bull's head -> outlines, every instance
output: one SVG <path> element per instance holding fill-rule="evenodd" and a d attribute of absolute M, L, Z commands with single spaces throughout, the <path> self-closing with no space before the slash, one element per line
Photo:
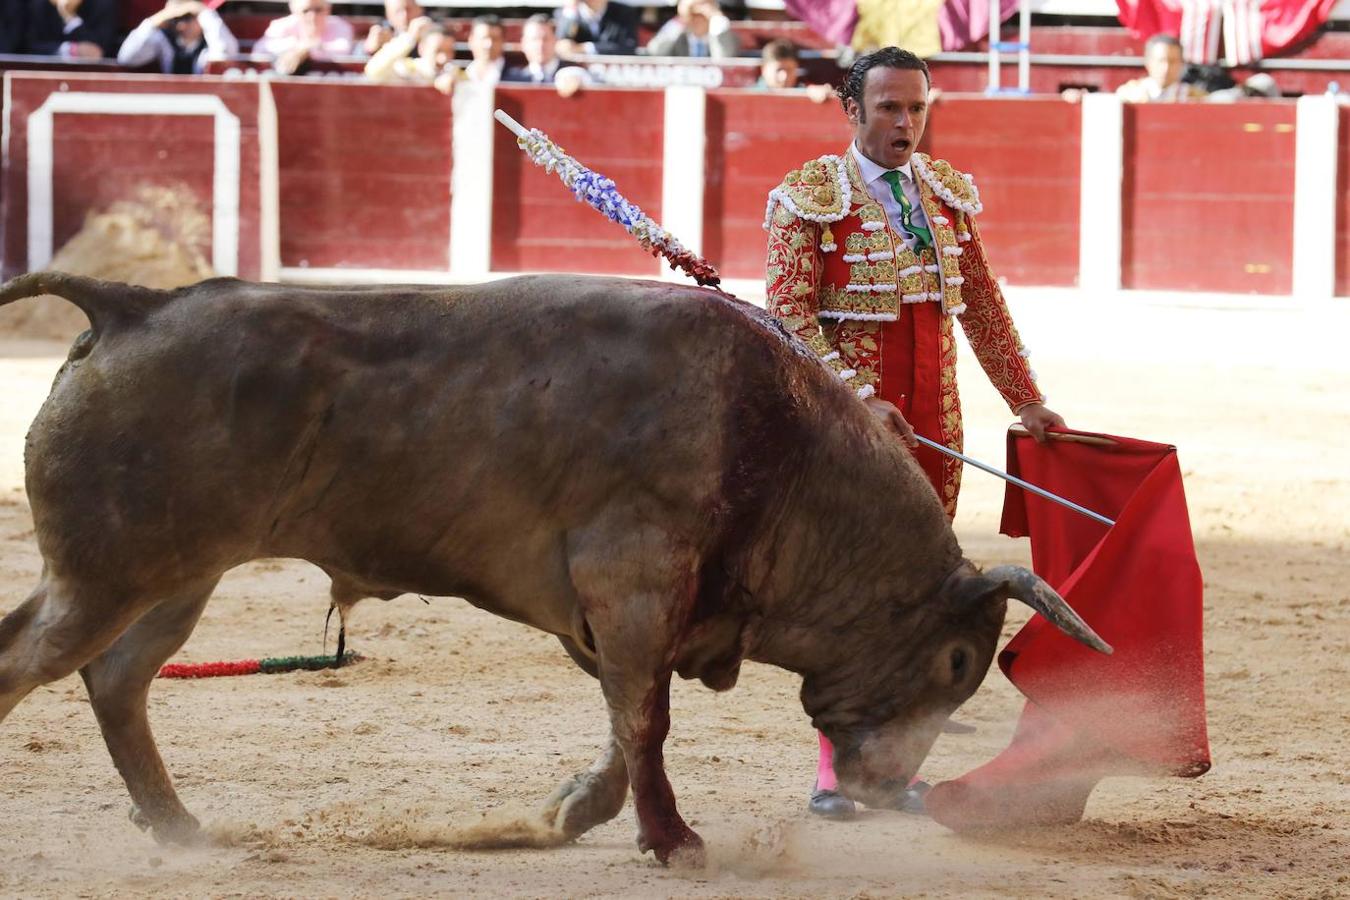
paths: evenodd
<path fill-rule="evenodd" d="M 802 697 L 818 724 L 835 745 L 835 767 L 844 793 L 870 806 L 894 807 L 949 717 L 979 687 L 994 657 L 1009 597 L 1026 603 L 1066 634 L 1101 653 L 1113 652 L 1046 582 L 1025 568 L 1005 565 L 982 574 L 968 562 L 963 562 L 924 603 L 896 610 L 896 630 L 880 640 L 890 640 L 889 652 L 862 654 L 871 660 L 827 680 L 807 678 Z M 878 656 L 889 661 L 878 668 Z"/>

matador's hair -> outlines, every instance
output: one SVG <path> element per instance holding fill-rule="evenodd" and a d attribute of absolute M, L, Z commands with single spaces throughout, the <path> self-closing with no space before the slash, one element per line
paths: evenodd
<path fill-rule="evenodd" d="M 914 70 L 922 72 L 927 84 L 931 84 L 931 78 L 926 62 L 912 52 L 892 46 L 880 49 L 872 53 L 858 57 L 851 66 L 845 79 L 836 91 L 841 103 L 847 108 L 848 99 L 853 99 L 862 110 L 864 88 L 867 74 L 872 68 L 885 67 L 906 70 Z"/>

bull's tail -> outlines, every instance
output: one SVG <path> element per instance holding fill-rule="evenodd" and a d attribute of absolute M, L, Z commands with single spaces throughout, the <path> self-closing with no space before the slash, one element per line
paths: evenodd
<path fill-rule="evenodd" d="M 96 334 L 118 325 L 138 322 L 152 311 L 165 303 L 172 296 L 170 292 L 143 287 L 56 272 L 35 272 L 16 277 L 0 286 L 0 307 L 22 299 L 47 294 L 56 295 L 74 304 L 87 315 Z"/>

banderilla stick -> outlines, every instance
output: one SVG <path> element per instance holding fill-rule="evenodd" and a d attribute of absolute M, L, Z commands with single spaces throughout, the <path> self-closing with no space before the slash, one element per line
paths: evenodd
<path fill-rule="evenodd" d="M 1010 474 L 1002 471 L 931 440 L 916 434 L 916 440 L 922 444 L 944 454 L 962 461 L 1039 496 L 1073 510 L 1109 527 L 1115 525 L 1114 521 L 1083 506 Z"/>

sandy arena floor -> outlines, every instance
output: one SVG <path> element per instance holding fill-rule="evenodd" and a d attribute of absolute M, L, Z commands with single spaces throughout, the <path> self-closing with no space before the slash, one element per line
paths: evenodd
<path fill-rule="evenodd" d="M 816 746 L 789 673 L 749 664 L 737 689 L 721 696 L 684 682 L 675 687 L 667 763 L 683 812 L 709 842 L 713 865 L 697 874 L 666 871 L 636 852 L 632 809 L 565 849 L 466 853 L 436 844 L 491 809 L 530 809 L 566 774 L 590 762 L 606 731 L 598 686 L 572 666 L 554 640 L 447 599 L 371 602 L 358 609 L 350 643 L 373 660 L 344 671 L 157 683 L 150 702 L 162 750 L 188 806 L 231 838 L 229 847 L 188 851 L 159 847 L 127 822 L 128 797 L 104 749 L 78 677 L 37 690 L 0 727 L 0 894 L 8 896 L 520 896 L 1350 897 L 1350 691 L 1350 463 L 1350 366 L 1343 353 L 1350 305 L 1293 309 L 1260 303 L 1231 308 L 1220 298 L 1086 298 L 1070 293 L 1021 291 L 1014 305 L 1053 405 L 1075 426 L 1177 443 L 1207 587 L 1207 664 L 1214 770 L 1196 781 L 1115 779 L 1099 787 L 1080 826 L 968 839 L 915 816 L 874 811 L 847 825 L 814 821 L 804 813 Z M 303 563 L 263 560 L 230 573 L 180 659 L 198 661 L 321 652 L 327 584 L 321 572 Z M 22 438 L 66 349 L 61 344 L 0 341 L 0 612 L 14 608 L 34 585 L 40 565 L 22 485 Z M 923 772 L 931 780 L 954 777 L 989 758 L 1005 745 L 1021 704 L 997 670 L 959 716 L 979 732 L 941 738 Z M 1002 487 L 990 477 L 968 471 L 958 528 L 969 555 L 982 563 L 1026 560 L 1026 545 L 994 534 Z M 962 362 L 971 453 L 999 464 L 1007 418 L 972 360 Z M 1007 635 L 1026 618 L 1015 609 Z"/>

